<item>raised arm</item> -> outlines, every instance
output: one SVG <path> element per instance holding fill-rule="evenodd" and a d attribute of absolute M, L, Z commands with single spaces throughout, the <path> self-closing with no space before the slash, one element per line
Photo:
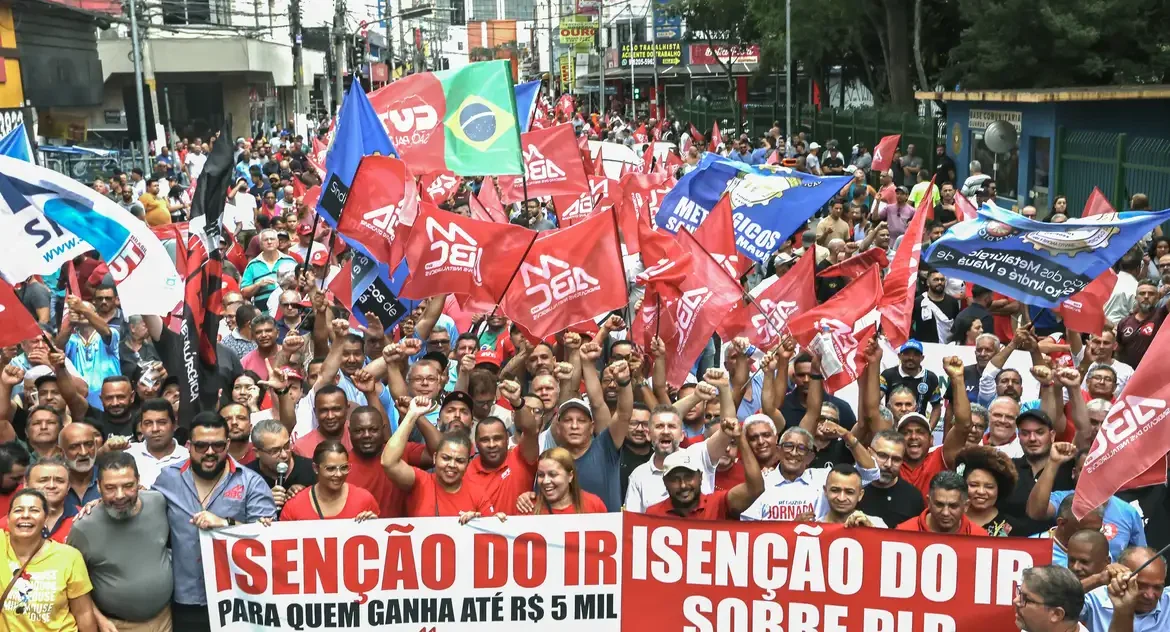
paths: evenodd
<path fill-rule="evenodd" d="M 964 368 L 963 361 L 954 355 L 943 359 L 943 366 L 953 386 L 953 394 L 954 422 L 946 433 L 942 447 L 944 462 L 948 467 L 955 462 L 956 457 L 965 445 L 973 424 L 969 399 L 966 392 L 964 377 Z"/>
<path fill-rule="evenodd" d="M 628 362 L 623 359 L 610 365 L 618 385 L 618 396 L 617 407 L 610 426 L 610 435 L 616 447 L 620 449 L 624 442 L 628 432 L 634 401 L 631 377 Z M 603 401 L 601 407 L 606 408 Z"/>
<path fill-rule="evenodd" d="M 24 370 L 10 363 L 0 371 L 0 443 L 5 443 L 18 438 L 11 422 L 11 418 L 13 414 L 12 399 L 12 389 L 23 382 L 25 374 Z"/>
<path fill-rule="evenodd" d="M 1076 458 L 1077 451 L 1074 444 L 1065 442 L 1054 442 L 1050 448 L 1049 457 L 1049 463 L 1037 478 L 1034 486 L 1028 497 L 1025 509 L 1028 517 L 1034 520 L 1042 521 L 1052 519 L 1055 512 L 1050 499 L 1058 472 L 1064 464 Z"/>
<path fill-rule="evenodd" d="M 581 347 L 582 368 L 585 385 L 594 420 L 594 434 L 599 434 L 611 425 L 612 418 L 609 410 L 604 400 L 604 394 L 596 364 L 601 355 L 601 347 L 597 343 L 589 342 Z"/>
<path fill-rule="evenodd" d="M 1056 378 L 1064 388 L 1070 408 L 1071 421 L 1074 425 L 1076 434 L 1085 437 L 1093 436 L 1093 429 L 1088 415 L 1087 404 L 1081 393 L 1081 373 L 1074 368 L 1064 368 L 1057 371 Z"/>
<path fill-rule="evenodd" d="M 821 414 L 824 393 L 823 388 L 823 377 L 821 373 L 821 366 L 819 356 L 813 354 L 812 368 L 813 372 L 809 382 L 807 400 L 807 409 L 799 424 L 799 426 L 815 436 Z"/>
<path fill-rule="evenodd" d="M 735 486 L 728 493 L 727 501 L 729 509 L 735 513 L 741 513 L 753 504 L 764 491 L 764 481 L 760 465 L 747 441 L 741 425 L 736 421 L 725 418 L 722 423 L 721 430 L 734 437 L 737 442 L 740 459 L 744 469 L 745 482 Z"/>
<path fill-rule="evenodd" d="M 733 397 L 731 390 L 731 386 L 728 374 L 726 370 L 716 368 L 706 369 L 703 377 L 704 381 L 718 389 L 718 399 L 720 403 L 720 413 L 722 417 L 729 418 L 737 418 L 737 413 Z"/>
<path fill-rule="evenodd" d="M 666 346 L 664 341 L 660 337 L 656 336 L 651 340 L 650 350 L 654 363 L 652 369 L 652 386 L 657 400 L 662 403 L 670 403 L 670 396 L 667 382 L 666 351 Z"/>
<path fill-rule="evenodd" d="M 77 296 L 71 294 L 66 296 L 66 302 L 68 307 L 73 313 L 82 317 L 92 326 L 107 344 L 111 341 L 111 330 L 106 321 L 96 312 L 92 306 L 84 302 Z"/>
<path fill-rule="evenodd" d="M 446 302 L 447 294 L 429 297 L 427 305 L 422 315 L 415 326 L 414 335 L 420 340 L 425 341 L 433 330 L 442 314 L 443 308 Z"/>
<path fill-rule="evenodd" d="M 406 415 L 387 443 L 383 451 L 381 459 L 383 468 L 389 478 L 399 489 L 408 490 L 413 487 L 415 480 L 415 472 L 414 468 L 402 460 L 410 436 L 419 417 L 425 416 L 436 408 L 435 403 L 428 397 L 415 397 L 411 403 Z"/>

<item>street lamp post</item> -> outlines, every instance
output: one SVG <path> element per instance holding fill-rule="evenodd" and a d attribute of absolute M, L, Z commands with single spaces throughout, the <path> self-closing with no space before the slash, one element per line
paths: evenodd
<path fill-rule="evenodd" d="M 786 71 L 785 120 L 786 129 L 785 133 L 788 143 L 791 144 L 791 139 L 793 134 L 792 119 L 792 64 L 791 41 L 791 0 L 786 0 L 786 32 L 785 43 L 786 51 L 785 55 L 786 61 Z"/>

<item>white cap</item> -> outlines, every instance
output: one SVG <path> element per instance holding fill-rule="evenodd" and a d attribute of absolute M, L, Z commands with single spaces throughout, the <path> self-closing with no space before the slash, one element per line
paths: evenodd
<path fill-rule="evenodd" d="M 675 468 L 680 468 L 699 473 L 703 471 L 700 461 L 697 457 L 693 457 L 687 450 L 681 450 L 668 455 L 664 460 L 664 475 L 669 475 Z"/>
<path fill-rule="evenodd" d="M 818 143 L 814 141 L 808 145 L 808 149 L 811 151 L 812 150 L 818 149 L 821 147 Z"/>

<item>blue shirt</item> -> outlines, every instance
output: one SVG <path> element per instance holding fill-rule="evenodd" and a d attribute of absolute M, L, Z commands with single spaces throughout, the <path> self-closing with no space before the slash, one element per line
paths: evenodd
<path fill-rule="evenodd" d="M 368 405 L 368 401 L 364 393 L 358 390 L 349 377 L 339 371 L 337 384 L 346 394 L 348 401 L 360 406 Z M 390 433 L 397 429 L 399 422 L 399 413 L 393 402 L 389 389 L 383 386 L 378 393 L 378 398 L 389 417 Z"/>
<path fill-rule="evenodd" d="M 620 484 L 620 450 L 615 445 L 608 428 L 593 438 L 589 447 L 583 455 L 575 460 L 575 464 L 581 488 L 600 497 L 610 512 L 620 511 L 622 506 Z"/>
<path fill-rule="evenodd" d="M 167 499 L 167 514 L 170 531 L 174 585 L 174 602 L 187 605 L 205 605 L 207 601 L 205 589 L 199 530 L 191 521 L 192 516 L 204 510 L 195 487 L 189 460 L 163 469 L 152 487 Z M 270 488 L 257 472 L 241 466 L 228 456 L 225 476 L 212 492 L 206 510 L 223 519 L 232 519 L 241 523 L 251 523 L 263 518 L 272 518 L 277 513 Z"/>
<path fill-rule="evenodd" d="M 104 410 L 100 398 L 102 384 L 105 378 L 122 374 L 119 356 L 120 335 L 117 329 L 111 328 L 109 342 L 95 332 L 88 342 L 76 332 L 72 333 L 66 343 L 64 351 L 65 355 L 79 372 L 76 374 L 84 379 L 88 386 L 87 401 L 91 407 L 97 410 Z"/>
<path fill-rule="evenodd" d="M 1105 506 L 1102 531 L 1109 543 L 1110 555 L 1113 561 L 1117 561 L 1122 551 L 1131 546 L 1147 546 L 1145 530 L 1141 518 L 1136 509 L 1116 496 L 1112 496 Z M 1050 496 L 1050 506 L 1057 508 L 1064 499 L 1074 493 L 1071 489 L 1062 491 L 1053 491 Z"/>
<path fill-rule="evenodd" d="M 95 467 L 92 472 L 92 477 L 89 485 L 80 498 L 71 486 L 68 491 L 65 499 L 63 517 L 67 517 L 76 515 L 81 507 L 95 500 L 99 500 L 101 497 L 97 482 L 97 468 Z"/>
<path fill-rule="evenodd" d="M 1113 605 L 1109 598 L 1106 585 L 1088 592 L 1085 596 L 1084 605 L 1080 618 L 1090 632 L 1108 632 L 1113 615 Z M 1153 611 L 1145 614 L 1135 615 L 1133 627 L 1134 632 L 1149 632 L 1164 631 L 1170 629 L 1170 588 L 1165 588 Z"/>
<path fill-rule="evenodd" d="M 747 417 L 760 411 L 762 394 L 763 380 L 762 372 L 758 372 L 753 374 L 750 380 L 751 392 L 751 397 L 750 402 L 747 396 L 743 398 L 737 410 L 737 415 L 739 419 L 746 419 Z"/>

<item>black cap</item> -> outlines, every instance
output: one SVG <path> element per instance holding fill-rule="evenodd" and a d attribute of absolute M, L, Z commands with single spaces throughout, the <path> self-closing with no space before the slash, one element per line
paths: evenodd
<path fill-rule="evenodd" d="M 474 410 L 474 400 L 465 391 L 452 391 L 443 398 L 440 410 L 446 407 L 449 403 L 456 402 L 462 402 L 467 406 L 469 410 Z"/>
<path fill-rule="evenodd" d="M 443 371 L 447 370 L 449 359 L 447 355 L 441 352 L 433 351 L 425 354 L 422 359 L 426 360 L 435 361 L 439 364 Z"/>
<path fill-rule="evenodd" d="M 1042 410 L 1037 408 L 1022 412 L 1017 416 L 1016 421 L 1017 426 L 1025 420 L 1030 420 L 1038 422 L 1046 426 L 1050 429 L 1054 429 L 1054 424 L 1050 417 Z"/>

